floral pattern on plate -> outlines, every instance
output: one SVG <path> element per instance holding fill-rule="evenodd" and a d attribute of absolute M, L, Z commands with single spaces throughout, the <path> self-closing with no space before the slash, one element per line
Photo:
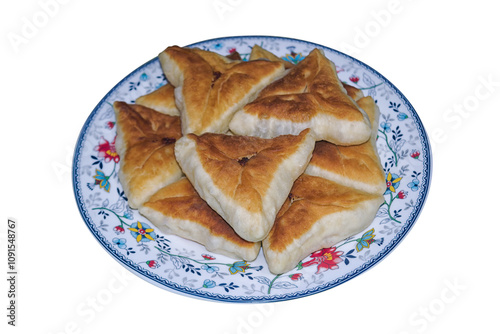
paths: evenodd
<path fill-rule="evenodd" d="M 210 40 L 190 45 L 226 55 L 236 51 L 247 61 L 253 45 L 257 44 L 291 62 L 298 63 L 314 48 L 321 48 L 336 65 L 339 78 L 374 98 L 381 111 L 378 133 L 377 146 L 386 176 L 387 188 L 384 195 L 385 199 L 371 225 L 364 231 L 328 248 L 318 250 L 302 261 L 290 272 L 276 276 L 269 272 L 262 251 L 255 261 L 247 262 L 208 252 L 203 246 L 176 236 L 162 234 L 144 217 L 128 206 L 126 196 L 117 177 L 120 161 L 114 145 L 116 136 L 115 119 L 112 103 L 118 99 L 132 104 L 135 99 L 164 85 L 166 81 L 157 58 L 152 59 L 128 75 L 105 96 L 92 112 L 83 127 L 75 151 L 73 173 L 74 192 L 80 212 L 90 231 L 108 252 L 123 265 L 146 280 L 162 288 L 193 297 L 227 302 L 264 302 L 288 300 L 306 296 L 327 290 L 345 282 L 374 266 L 398 245 L 414 224 L 424 204 L 429 188 L 431 173 L 431 151 L 425 130 L 416 112 L 400 91 L 375 70 L 353 58 L 332 49 L 309 42 L 286 38 L 262 36 L 242 36 Z"/>

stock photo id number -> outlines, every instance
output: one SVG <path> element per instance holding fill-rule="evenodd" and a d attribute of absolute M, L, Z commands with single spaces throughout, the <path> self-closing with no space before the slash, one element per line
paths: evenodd
<path fill-rule="evenodd" d="M 7 283 L 7 290 L 8 304 L 6 309 L 7 313 L 8 324 L 12 326 L 16 326 L 17 310 L 17 274 L 17 232 L 16 234 L 17 222 L 12 219 L 8 219 L 7 224 Z"/>

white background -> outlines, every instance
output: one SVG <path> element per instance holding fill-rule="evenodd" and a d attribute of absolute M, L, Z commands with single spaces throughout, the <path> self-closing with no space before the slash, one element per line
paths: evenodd
<path fill-rule="evenodd" d="M 428 0 L 314 1 L 228 0 L 166 1 L 31 0 L 3 2 L 0 6 L 1 43 L 0 198 L 0 332 L 5 333 L 134 333 L 158 331 L 176 333 L 240 333 L 363 332 L 391 334 L 485 332 L 498 325 L 500 291 L 495 270 L 499 263 L 499 181 L 495 138 L 499 138 L 500 62 L 498 11 L 487 0 L 438 2 Z M 97 103 L 120 79 L 171 44 L 184 45 L 207 39 L 230 35 L 272 35 L 303 39 L 337 49 L 352 45 L 350 54 L 379 71 L 403 92 L 417 111 L 432 139 L 434 168 L 430 194 L 422 214 L 408 236 L 384 261 L 354 280 L 320 294 L 296 300 L 264 305 L 237 305 L 198 300 L 162 290 L 126 271 L 100 247 L 81 219 L 73 196 L 70 168 L 73 149 L 82 126 Z M 18 327 L 7 326 L 6 237 L 7 217 L 18 221 Z M 91 303 L 106 295 L 105 305 Z M 37 23 L 36 31 L 25 27 Z"/>

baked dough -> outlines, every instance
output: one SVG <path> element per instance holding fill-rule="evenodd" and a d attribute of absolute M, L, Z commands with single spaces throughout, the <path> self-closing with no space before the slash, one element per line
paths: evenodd
<path fill-rule="evenodd" d="M 280 61 L 284 63 L 285 69 L 290 69 L 296 65 L 282 58 L 280 58 L 271 52 L 265 49 L 258 45 L 253 45 L 249 58 L 249 60 L 264 59 L 275 61 Z M 362 90 L 355 87 L 344 82 L 342 84 L 348 96 L 349 96 L 355 101 L 359 100 L 360 98 L 364 97 Z"/>
<path fill-rule="evenodd" d="M 363 144 L 351 146 L 340 146 L 324 141 L 317 142 L 312 158 L 305 172 L 310 175 L 319 176 L 335 181 L 341 184 L 369 192 L 378 193 L 382 193 L 386 190 L 385 175 L 379 157 L 376 146 L 376 141 L 378 129 L 378 123 L 380 112 L 372 97 L 365 97 L 362 90 L 343 82 L 343 86 L 346 91 L 347 95 L 357 102 L 358 106 L 365 111 L 370 121 L 372 131 L 370 140 Z M 250 59 L 268 59 L 276 61 L 280 60 L 287 64 L 285 67 L 290 68 L 294 66 L 293 64 L 280 58 L 256 44 L 252 49 Z"/>
<path fill-rule="evenodd" d="M 305 169 L 310 159 L 316 141 L 308 129 L 297 135 L 285 135 L 270 139 L 265 139 L 254 137 L 206 133 L 200 136 L 189 134 L 178 140 L 175 146 L 175 155 L 183 171 L 201 197 L 245 240 L 256 242 L 265 238 L 272 226 L 276 215 L 287 196 L 295 180 Z"/>
<path fill-rule="evenodd" d="M 187 178 L 183 178 L 161 189 L 150 198 L 138 211 L 165 234 L 173 234 L 199 243 L 205 246 L 208 251 L 247 261 L 253 261 L 257 256 L 261 247 L 261 243 L 248 242 L 239 237 L 227 223 L 201 199 Z"/>
<path fill-rule="evenodd" d="M 362 98 L 364 97 L 364 94 L 362 90 L 353 86 L 350 85 L 344 82 L 342 82 L 342 84 L 348 96 L 352 98 L 353 100 L 357 102 Z M 359 107 L 364 110 L 359 104 L 358 105 Z"/>
<path fill-rule="evenodd" d="M 324 56 L 323 52 L 318 49 L 313 49 L 307 57 L 291 68 L 285 76 L 276 80 L 261 91 L 256 99 L 236 112 L 230 123 L 230 130 L 237 134 L 270 138 L 284 134 L 297 134 L 305 128 L 311 128 L 318 140 L 324 140 L 341 145 L 351 145 L 363 143 L 369 139 L 371 131 L 370 123 L 366 114 L 347 93 L 345 88 L 338 78 L 335 65 Z"/>
<path fill-rule="evenodd" d="M 166 83 L 157 89 L 145 95 L 139 97 L 135 100 L 135 104 L 137 104 L 145 106 L 165 114 L 175 116 L 179 116 L 179 111 L 175 103 L 174 87 L 171 83 Z M 218 64 L 223 64 L 227 63 L 217 54 L 215 54 L 202 50 L 197 50 L 197 52 L 207 60 L 214 66 Z M 236 60 L 231 57 L 233 54 L 225 56 L 226 58 Z M 281 59 L 275 56 L 275 59 L 279 60 Z M 291 65 L 289 62 L 284 62 Z"/>
<path fill-rule="evenodd" d="M 148 94 L 139 97 L 135 100 L 135 104 L 138 104 L 155 110 L 162 113 L 173 116 L 179 116 L 179 111 L 175 104 L 174 87 L 168 83 Z"/>
<path fill-rule="evenodd" d="M 206 132 L 225 133 L 229 128 L 229 122 L 236 111 L 255 98 L 259 91 L 284 72 L 284 67 L 282 63 L 263 60 L 248 62 L 233 60 L 213 52 L 192 48 L 171 46 L 159 54 L 159 59 L 164 73 L 168 81 L 176 87 L 174 92 L 176 104 L 180 112 L 183 134 L 194 133 L 199 135 Z"/>
<path fill-rule="evenodd" d="M 118 101 L 113 104 L 116 118 L 117 134 L 115 146 L 120 157 L 120 168 L 118 174 L 120 182 L 128 199 L 128 203 L 131 208 L 137 208 L 156 192 L 163 187 L 177 180 L 182 176 L 182 172 L 175 159 L 174 150 L 174 142 L 181 137 L 180 120 L 179 116 L 169 116 L 143 106 Z"/>
<path fill-rule="evenodd" d="M 280 58 L 271 52 L 265 49 L 258 45 L 254 45 L 252 48 L 249 58 L 249 61 L 262 59 L 266 60 L 283 62 L 285 69 L 288 69 L 293 67 L 296 66 L 292 63 Z"/>
<path fill-rule="evenodd" d="M 359 106 L 365 110 L 369 117 L 372 125 L 372 132 L 370 140 L 363 144 L 351 146 L 340 146 L 324 141 L 317 142 L 310 162 L 305 172 L 307 174 L 322 177 L 336 182 L 343 185 L 348 186 L 372 193 L 381 194 L 385 192 L 386 186 L 385 173 L 381 164 L 376 145 L 380 112 L 375 102 L 371 96 L 361 98 L 358 102 Z"/>
<path fill-rule="evenodd" d="M 288 197 L 278 213 L 274 225 L 266 239 L 262 243 L 263 251 L 270 271 L 274 274 L 281 274 L 291 270 L 304 258 L 318 249 L 330 247 L 346 238 L 362 231 L 371 224 L 380 206 L 384 201 L 383 195 L 371 194 L 340 185 L 334 182 L 318 177 L 303 174 L 296 180 Z"/>

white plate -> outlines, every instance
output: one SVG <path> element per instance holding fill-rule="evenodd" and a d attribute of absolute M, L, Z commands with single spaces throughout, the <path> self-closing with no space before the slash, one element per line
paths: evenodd
<path fill-rule="evenodd" d="M 309 42 L 287 38 L 263 36 L 240 36 L 209 40 L 190 45 L 226 55 L 235 50 L 243 57 L 248 57 L 252 46 L 256 44 L 291 61 L 299 61 L 314 48 L 323 49 L 326 56 L 336 64 L 340 79 L 361 89 L 376 100 L 381 112 L 377 145 L 388 183 L 385 200 L 372 224 L 364 231 L 328 249 L 324 249 L 303 260 L 302 266 L 282 275 L 274 275 L 269 272 L 262 252 L 255 261 L 248 263 L 209 252 L 201 245 L 178 237 L 157 232 L 153 225 L 136 211 L 130 209 L 117 176 L 119 157 L 113 155 L 113 143 L 116 133 L 112 103 L 117 100 L 133 103 L 137 97 L 155 90 L 166 82 L 157 57 L 132 72 L 116 85 L 98 104 L 84 124 L 75 149 L 73 172 L 74 194 L 84 221 L 97 240 L 117 261 L 136 274 L 159 287 L 193 297 L 226 302 L 265 302 L 289 300 L 325 291 L 346 282 L 369 269 L 386 257 L 402 240 L 414 224 L 425 202 L 431 178 L 431 153 L 427 135 L 417 113 L 399 90 L 380 74 L 361 62 L 335 50 Z M 144 237 L 138 242 L 137 233 L 128 229 L 154 229 L 149 234 L 152 240 Z M 327 252 L 333 259 L 329 261 Z"/>

